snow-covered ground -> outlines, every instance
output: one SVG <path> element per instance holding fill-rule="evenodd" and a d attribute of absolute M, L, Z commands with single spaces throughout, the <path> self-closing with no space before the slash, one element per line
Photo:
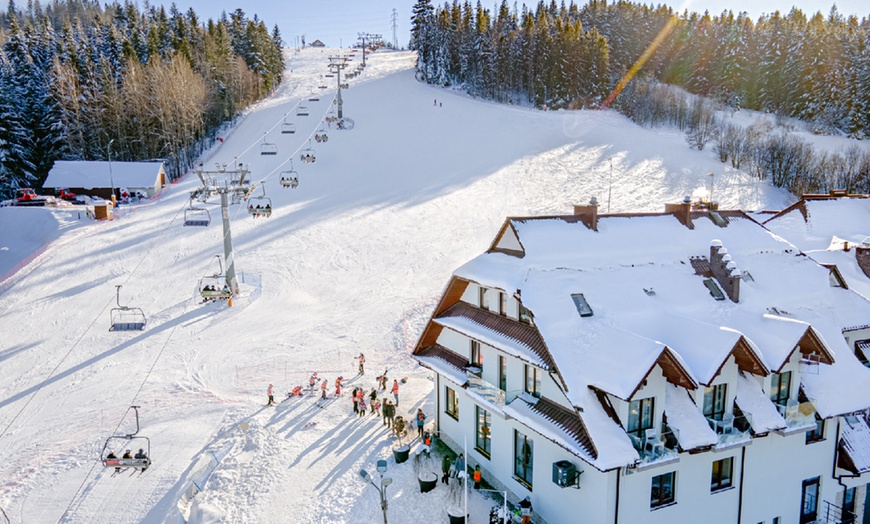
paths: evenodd
<path fill-rule="evenodd" d="M 287 80 L 276 94 L 254 108 L 202 159 L 207 169 L 215 163 L 248 163 L 254 180 L 261 180 L 274 209 L 271 218 L 252 219 L 239 205 L 231 208 L 232 232 L 243 293 L 233 306 L 201 303 L 196 293 L 199 277 L 214 271 L 213 256 L 222 252 L 218 199 L 208 202 L 213 222 L 208 228 L 182 227 L 181 216 L 198 178 L 190 173 L 156 199 L 135 205 L 114 222 L 93 223 L 67 209 L 0 209 L 0 349 L 0 504 L 12 522 L 177 522 L 179 503 L 194 481 L 202 491 L 183 509 L 194 522 L 379 522 L 379 496 L 357 476 L 361 467 L 373 472 L 376 460 L 389 457 L 389 519 L 393 524 L 445 522 L 448 491 L 442 485 L 429 495 L 418 492 L 411 463 L 396 465 L 391 458 L 392 438 L 376 418 L 355 419 L 347 396 L 320 408 L 312 398 L 293 398 L 276 407 L 264 407 L 266 386 L 274 382 L 280 397 L 315 371 L 332 383 L 339 374 L 369 390 L 386 367 L 391 378 L 409 377 L 401 392 L 400 414 L 432 410 L 430 374 L 409 359 L 409 351 L 453 269 L 485 250 L 506 215 L 566 213 L 597 195 L 603 212 L 656 211 L 709 184 L 707 173 L 716 171 L 716 197 L 724 208 L 782 209 L 791 197 L 719 163 L 711 151 L 690 151 L 679 131 L 641 129 L 613 111 L 545 112 L 499 105 L 415 82 L 412 53 L 377 52 L 343 95 L 346 114 L 357 123 L 352 131 L 329 131 L 329 142 L 316 145 L 317 163 L 301 164 L 297 157 L 327 112 L 333 91 L 317 90 L 333 48 L 289 54 Z M 124 414 L 132 403 L 141 406 L 141 434 L 150 438 L 153 465 L 144 475 L 110 477 L 97 460 L 107 436 L 133 429 L 133 420 Z M 144 332 L 107 332 L 117 284 L 122 284 L 121 303 L 143 308 L 149 322 Z M 290 157 L 299 176 L 298 189 L 282 189 L 278 180 Z M 473 494 L 471 523 L 487 522 L 490 503 Z M 362 351 L 367 355 L 367 374 L 356 377 L 354 357 Z M 263 135 L 280 150 L 276 156 L 259 155 Z M 297 125 L 296 135 L 279 133 L 285 115 Z M 301 98 L 312 116 L 295 117 Z M 306 101 L 313 92 L 321 96 L 319 103 Z"/>

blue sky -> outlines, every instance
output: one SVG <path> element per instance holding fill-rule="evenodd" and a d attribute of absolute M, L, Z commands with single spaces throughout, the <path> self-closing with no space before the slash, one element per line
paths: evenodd
<path fill-rule="evenodd" d="M 397 39 L 400 46 L 406 46 L 409 38 L 411 8 L 416 0 L 288 0 L 281 2 L 270 0 L 178 0 L 175 5 L 184 10 L 192 6 L 202 19 L 218 18 L 222 11 L 230 12 L 240 7 L 251 18 L 255 13 L 271 28 L 277 24 L 286 42 L 291 45 L 297 36 L 305 35 L 307 42 L 318 38 L 330 46 L 349 46 L 355 42 L 359 32 L 380 33 L 388 41 L 393 40 L 390 20 L 393 8 L 397 13 Z M 754 18 L 778 10 L 786 12 L 794 5 L 808 13 L 819 11 L 827 14 L 834 2 L 818 0 L 682 0 L 678 2 L 666 2 L 680 12 L 684 9 L 701 12 L 708 9 L 713 15 L 729 9 L 735 12 L 745 11 Z M 866 0 L 840 0 L 836 2 L 841 13 L 870 17 L 870 3 Z M 483 0 L 481 4 L 493 6 L 501 0 Z M 529 0 L 526 5 L 535 5 L 538 0 Z M 152 0 L 152 4 L 160 4 L 159 0 Z M 581 5 L 585 0 L 574 0 Z"/>

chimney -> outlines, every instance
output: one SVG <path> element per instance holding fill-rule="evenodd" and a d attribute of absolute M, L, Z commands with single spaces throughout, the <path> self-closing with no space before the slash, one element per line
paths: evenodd
<path fill-rule="evenodd" d="M 597 231 L 598 221 L 598 205 L 597 198 L 592 196 L 588 205 L 574 205 L 574 216 L 578 217 L 584 224 L 588 228 L 594 231 Z"/>
<path fill-rule="evenodd" d="M 694 229 L 691 214 L 692 205 L 690 196 L 685 196 L 683 201 L 678 204 L 665 204 L 665 213 L 673 214 L 681 223 L 690 229 Z"/>
<path fill-rule="evenodd" d="M 720 240 L 712 240 L 710 250 L 710 266 L 714 277 L 732 301 L 739 302 L 739 293 L 741 273 L 731 256 Z"/>

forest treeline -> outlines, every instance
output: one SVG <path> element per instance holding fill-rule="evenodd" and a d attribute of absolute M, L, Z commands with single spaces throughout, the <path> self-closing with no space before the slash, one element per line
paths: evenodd
<path fill-rule="evenodd" d="M 146 3 L 143 11 L 132 1 L 101 6 L 97 0 L 55 0 L 42 6 L 38 0 L 29 0 L 23 9 L 10 0 L 6 13 L 0 14 L 0 197 L 9 196 L 18 187 L 40 187 L 55 160 L 132 160 L 165 159 L 169 176 L 178 176 L 196 159 L 221 124 L 237 116 L 244 107 L 268 94 L 281 80 L 284 68 L 281 37 L 276 25 L 271 33 L 260 19 L 249 19 L 241 9 L 203 23 L 192 8 L 183 14 L 173 6 L 169 10 Z"/>
<path fill-rule="evenodd" d="M 418 51 L 417 75 L 426 82 L 447 86 L 457 86 L 474 95 L 502 101 L 557 109 L 613 107 L 643 124 L 685 126 L 689 143 L 701 150 L 708 141 L 719 141 L 724 124 L 689 97 L 649 86 L 670 84 L 714 103 L 716 107 L 746 108 L 804 120 L 815 133 L 842 133 L 857 139 L 870 138 L 870 19 L 842 16 L 834 7 L 826 16 L 819 13 L 808 16 L 797 8 L 784 15 L 778 12 L 753 20 L 743 14 L 676 13 L 665 4 L 654 7 L 627 1 L 590 0 L 584 5 L 540 1 L 534 8 L 501 2 L 494 14 L 477 3 L 455 1 L 434 7 L 431 0 L 418 0 L 413 9 L 410 47 Z M 870 191 L 867 155 L 858 150 L 838 155 L 814 155 L 812 147 L 791 136 L 767 141 L 770 149 L 789 150 L 788 158 L 802 158 L 801 164 L 814 163 L 815 167 L 785 169 L 798 175 L 784 177 L 763 167 L 756 174 L 795 192 L 827 189 L 837 179 L 853 180 L 855 188 Z M 833 176 L 822 173 L 833 160 L 838 166 L 850 159 L 859 175 Z M 784 164 L 776 161 L 762 162 L 766 155 L 756 154 L 757 166 Z M 650 117 L 645 107 L 674 112 Z M 748 140 L 761 143 L 754 134 Z M 777 157 L 773 151 L 766 158 Z"/>

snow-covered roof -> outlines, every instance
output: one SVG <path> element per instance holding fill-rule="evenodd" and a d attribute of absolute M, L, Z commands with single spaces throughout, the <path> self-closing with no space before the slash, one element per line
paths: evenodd
<path fill-rule="evenodd" d="M 855 474 L 861 474 L 870 472 L 870 430 L 867 419 L 862 416 L 845 416 L 841 428 L 840 455 L 839 465 Z"/>
<path fill-rule="evenodd" d="M 715 445 L 718 441 L 717 435 L 710 427 L 706 419 L 688 394 L 686 390 L 671 384 L 666 384 L 666 410 L 667 422 L 670 427 L 678 431 L 677 437 L 681 447 L 685 450 L 690 450 L 702 447 Z"/>
<path fill-rule="evenodd" d="M 493 251 L 480 255 L 455 271 L 457 277 L 517 293 L 530 313 L 566 386 L 568 401 L 580 408 L 590 436 L 599 451 L 598 464 L 625 461 L 631 454 L 614 452 L 608 440 L 613 419 L 590 417 L 600 399 L 588 393 L 590 386 L 627 400 L 652 367 L 659 365 L 669 382 L 692 388 L 712 379 L 740 341 L 744 355 L 759 362 L 750 372 L 762 375 L 779 369 L 808 336 L 830 364 L 821 364 L 819 374 L 804 378 L 803 385 L 823 418 L 870 405 L 870 371 L 859 364 L 842 338 L 842 328 L 870 322 L 870 302 L 848 290 L 831 286 L 828 269 L 803 256 L 797 249 L 741 213 L 729 214 L 726 228 L 701 215 L 693 216 L 692 229 L 670 214 L 635 216 L 600 216 L 596 232 L 572 217 L 512 218 L 501 231 L 516 233 L 522 256 Z M 740 275 L 738 300 L 716 300 L 691 261 L 711 256 L 711 242 L 728 250 L 732 275 Z M 755 431 L 769 431 L 786 425 L 757 383 L 750 389 L 752 377 L 746 377 L 738 391 L 738 405 L 752 416 Z M 583 317 L 571 295 L 581 294 L 585 304 Z M 710 438 L 697 423 L 699 442 Z M 840 393 L 846 387 L 852 394 Z"/>
<path fill-rule="evenodd" d="M 132 188 L 154 188 L 162 168 L 163 162 L 79 161 L 56 161 L 50 171 L 43 187 L 50 188 L 72 187 L 89 189 L 96 188 L 119 188 L 123 187 Z"/>

